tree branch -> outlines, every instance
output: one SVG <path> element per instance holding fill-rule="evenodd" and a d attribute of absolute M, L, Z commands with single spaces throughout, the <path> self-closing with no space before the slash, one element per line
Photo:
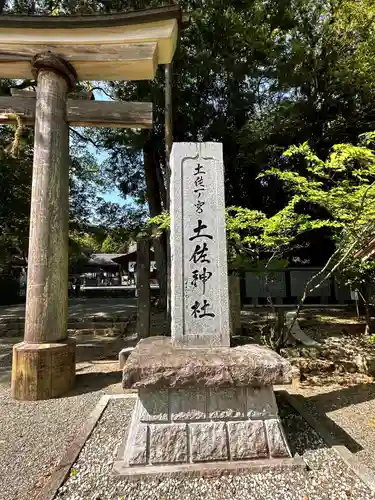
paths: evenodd
<path fill-rule="evenodd" d="M 268 273 L 271 262 L 277 257 L 278 257 L 279 249 L 274 251 L 272 255 L 267 262 L 265 268 L 265 286 L 267 297 L 267 302 L 271 309 L 275 317 L 275 322 L 273 327 L 271 323 L 269 342 L 271 348 L 279 352 L 280 348 L 284 345 L 288 337 L 289 331 L 286 332 L 284 326 L 284 319 L 285 317 L 283 311 L 277 311 L 273 303 L 270 289 L 269 284 L 269 275 Z"/>
<path fill-rule="evenodd" d="M 299 316 L 302 307 L 307 296 L 309 287 L 314 280 L 322 274 L 323 274 L 330 264 L 336 255 L 341 251 L 344 246 L 344 238 L 340 243 L 339 247 L 335 251 L 330 257 L 323 268 L 311 277 L 305 284 L 303 294 L 299 303 L 297 307 L 296 313 L 288 329 L 288 335 L 289 335 L 293 327 Z M 324 281 L 324 280 L 320 282 L 322 283 Z"/>
<path fill-rule="evenodd" d="M 358 242 L 358 240 L 355 240 L 349 248 L 344 254 L 341 258 L 332 268 L 328 273 L 319 283 L 309 290 L 310 293 L 321 286 L 323 283 L 325 281 L 331 276 L 336 269 L 340 266 L 353 250 L 355 246 Z M 327 268 L 327 264 L 324 268 L 325 269 Z"/>
<path fill-rule="evenodd" d="M 295 317 L 292 322 L 289 331 L 290 331 L 298 317 L 301 308 L 306 298 L 308 292 L 311 293 L 322 285 L 346 259 L 352 252 L 366 231 L 366 225 L 359 234 L 354 230 L 347 227 L 345 229 L 353 235 L 354 233 L 355 239 L 349 247 L 349 248 L 323 279 L 309 290 L 310 284 L 325 272 L 333 260 L 341 251 L 347 242 L 345 238 L 342 239 L 338 247 L 328 260 L 322 269 L 306 282 L 303 295 L 298 305 Z M 357 223 L 362 211 L 368 194 L 371 188 L 375 185 L 375 180 L 365 189 L 357 215 L 354 220 L 354 225 Z"/>
<path fill-rule="evenodd" d="M 104 93 L 104 94 L 112 100 L 115 100 L 109 93 L 102 88 L 100 87 L 95 87 L 90 90 L 93 92 L 96 90 L 97 90 Z"/>
<path fill-rule="evenodd" d="M 36 84 L 35 80 L 31 80 L 27 79 L 25 80 L 24 80 L 20 83 L 16 85 L 15 84 L 11 85 L 4 84 L 0 86 L 0 95 L 3 96 L 11 96 L 11 89 L 17 89 L 21 90 L 29 87 L 33 87 L 34 90 L 36 85 Z"/>
<path fill-rule="evenodd" d="M 91 138 L 83 136 L 83 135 L 78 132 L 78 131 L 71 127 L 69 127 L 69 130 L 75 134 L 82 140 L 86 142 L 88 142 L 92 144 L 95 148 L 99 148 L 99 145 L 92 140 Z"/>
<path fill-rule="evenodd" d="M 166 189 L 165 187 L 163 173 L 161 169 L 159 160 L 157 157 L 155 164 L 156 175 L 158 183 L 161 198 L 164 209 L 164 210 L 168 210 L 167 203 L 167 198 Z"/>
<path fill-rule="evenodd" d="M 357 223 L 361 214 L 363 210 L 366 199 L 369 192 L 372 187 L 375 186 L 375 181 L 372 182 L 372 183 L 368 185 L 362 197 L 361 204 L 357 213 L 357 215 L 354 220 L 353 227 Z M 358 237 L 357 233 L 354 227 L 354 229 L 347 228 L 355 235 L 353 236 Z"/>

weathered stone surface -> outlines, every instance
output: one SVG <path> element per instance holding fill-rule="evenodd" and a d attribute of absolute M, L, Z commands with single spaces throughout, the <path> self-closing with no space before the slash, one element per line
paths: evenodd
<path fill-rule="evenodd" d="M 175 423 L 171 424 L 150 424 L 150 462 L 154 464 L 163 463 L 172 463 L 187 462 L 187 428 L 186 424 L 180 424 Z"/>
<path fill-rule="evenodd" d="M 242 386 L 259 387 L 290 383 L 292 379 L 292 368 L 289 362 L 270 349 L 257 345 L 247 345 L 234 348 L 189 349 L 177 348 L 168 337 L 152 337 L 140 341 L 129 357 L 123 371 L 123 388 L 130 388 L 150 387 L 158 388 L 219 387 Z"/>
<path fill-rule="evenodd" d="M 195 423 L 189 424 L 191 449 L 191 457 L 193 462 L 222 460 L 228 460 L 227 437 L 225 423 L 221 422 L 205 422 L 203 423 Z"/>
<path fill-rule="evenodd" d="M 242 459 L 261 458 L 268 457 L 268 451 L 267 440 L 263 421 L 259 420 L 260 421 L 253 421 L 231 422 L 228 423 L 228 428 L 230 451 L 231 459 Z"/>
<path fill-rule="evenodd" d="M 141 414 L 141 421 L 168 421 L 168 391 L 166 390 L 153 391 L 146 389 L 140 389 L 139 394 L 139 399 L 142 407 Z"/>
<path fill-rule="evenodd" d="M 172 315 L 171 328 L 172 337 L 177 344 L 185 346 L 230 346 L 230 340 L 226 241 L 225 226 L 224 173 L 222 143 L 174 143 L 170 160 L 172 173 L 171 184 L 171 311 Z"/>
<path fill-rule="evenodd" d="M 224 419 L 244 417 L 245 409 L 245 402 L 246 388 L 238 388 L 233 388 L 209 389 L 208 406 L 208 417 L 212 419 Z"/>
<path fill-rule="evenodd" d="M 139 424 L 136 430 L 136 433 L 133 445 L 130 450 L 129 463 L 131 465 L 143 465 L 147 464 L 147 424 Z"/>
<path fill-rule="evenodd" d="M 246 399 L 246 414 L 248 418 L 255 419 L 267 418 L 272 417 L 276 417 L 278 413 L 277 406 L 272 386 L 266 386 L 268 387 L 256 388 L 249 387 L 246 391 L 247 394 Z"/>
<path fill-rule="evenodd" d="M 270 452 L 271 457 L 275 458 L 290 457 L 291 455 L 285 440 L 284 437 L 280 421 L 276 419 L 270 419 L 265 421 L 265 425 L 267 430 L 268 440 Z"/>
<path fill-rule="evenodd" d="M 206 390 L 192 389 L 180 389 L 178 390 L 171 390 L 169 395 L 170 399 L 171 420 L 190 420 L 205 419 L 207 414 L 206 409 Z"/>

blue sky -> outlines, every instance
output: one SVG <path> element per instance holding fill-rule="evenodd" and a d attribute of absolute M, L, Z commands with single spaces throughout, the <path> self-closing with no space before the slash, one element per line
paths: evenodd
<path fill-rule="evenodd" d="M 99 192 L 99 195 L 106 201 L 116 203 L 123 205 L 127 201 L 132 201 L 130 197 L 124 198 L 121 193 L 117 188 L 113 188 L 110 192 L 106 191 L 107 192 Z M 107 95 L 102 92 L 96 90 L 94 93 L 96 100 L 107 101 L 111 100 Z M 94 148 L 92 146 L 92 152 L 98 159 L 100 163 L 104 161 L 106 157 L 105 152 L 97 154 Z M 93 82 L 95 85 L 100 86 L 103 82 Z"/>
<path fill-rule="evenodd" d="M 124 204 L 125 200 L 120 191 L 114 186 L 111 191 L 99 191 L 98 194 L 106 201 L 120 204 Z M 87 147 L 91 154 L 92 154 L 98 159 L 98 163 L 102 163 L 106 158 L 106 153 L 102 152 L 98 153 L 95 148 L 95 147 L 90 144 L 89 143 Z M 128 197 L 126 199 L 128 202 Z"/>
<path fill-rule="evenodd" d="M 120 204 L 124 204 L 125 200 L 119 191 L 115 188 L 110 192 L 99 193 L 102 198 L 106 201 Z"/>

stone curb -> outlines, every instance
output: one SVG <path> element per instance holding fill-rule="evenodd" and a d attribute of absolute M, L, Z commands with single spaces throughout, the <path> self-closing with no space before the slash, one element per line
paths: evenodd
<path fill-rule="evenodd" d="M 64 482 L 68 475 L 70 470 L 80 453 L 85 443 L 92 433 L 105 409 L 111 399 L 122 399 L 135 398 L 137 393 L 128 393 L 130 394 L 108 395 L 102 396 L 84 424 L 83 425 L 65 453 L 57 466 L 52 472 L 49 478 L 38 494 L 35 500 L 53 500 L 58 490 Z"/>
<path fill-rule="evenodd" d="M 362 481 L 374 494 L 375 492 L 375 472 L 364 464 L 343 444 L 337 444 L 338 439 L 334 438 L 325 425 L 309 412 L 309 410 L 301 400 L 285 390 L 276 392 L 284 399 L 300 414 L 325 442 L 329 446 L 335 451 L 335 452 L 345 463 Z"/>
<path fill-rule="evenodd" d="M 165 477 L 218 477 L 223 475 L 236 474 L 246 474 L 259 473 L 271 471 L 296 470 L 306 470 L 306 463 L 298 454 L 292 458 L 270 459 L 260 459 L 243 461 L 211 462 L 191 464 L 175 464 L 173 465 L 165 464 L 158 466 L 147 466 L 139 467 L 135 466 L 125 467 L 123 461 L 114 461 L 113 477 L 119 480 L 126 479 L 132 481 L 137 481 L 143 479 L 165 479 Z"/>

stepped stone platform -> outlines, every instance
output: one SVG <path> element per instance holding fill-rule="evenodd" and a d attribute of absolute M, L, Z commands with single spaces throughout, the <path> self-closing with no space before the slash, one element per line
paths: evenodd
<path fill-rule="evenodd" d="M 138 398 L 129 433 L 124 439 L 115 467 L 115 473 L 125 476 L 163 473 L 169 465 L 169 471 L 178 470 L 189 472 L 198 464 L 215 463 L 215 470 L 232 469 L 236 462 L 250 466 L 258 460 L 266 460 L 268 465 L 280 465 L 279 459 L 286 459 L 281 464 L 295 466 L 282 427 L 272 386 L 291 383 L 292 377 L 292 366 L 272 350 L 256 345 L 250 345 L 234 348 L 176 348 L 169 338 L 155 337 L 142 340 L 130 355 L 123 372 L 123 388 L 139 388 Z"/>

